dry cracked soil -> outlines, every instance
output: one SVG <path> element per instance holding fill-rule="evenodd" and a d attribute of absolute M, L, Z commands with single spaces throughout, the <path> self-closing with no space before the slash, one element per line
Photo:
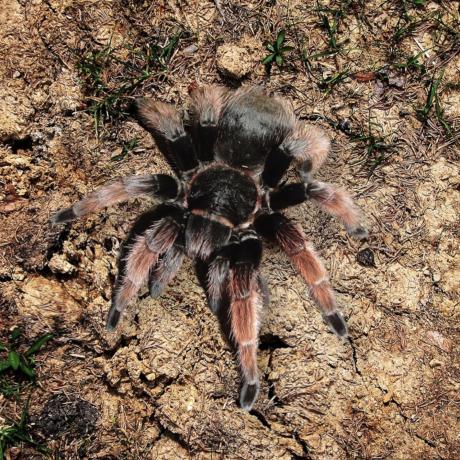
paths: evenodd
<path fill-rule="evenodd" d="M 459 296 L 460 284 L 459 219 L 460 34 L 458 1 L 330 1 L 270 0 L 253 1 L 1 0 L 0 19 L 0 340 L 6 342 L 13 326 L 21 326 L 26 344 L 47 331 L 55 337 L 36 355 L 37 382 L 33 385 L 11 371 L 0 373 L 0 444 L 6 428 L 19 419 L 29 397 L 28 442 L 5 442 L 5 459 L 401 459 L 460 459 L 460 323 Z M 252 412 L 246 413 L 237 406 L 239 382 L 235 358 L 221 335 L 189 260 L 162 296 L 153 301 L 144 290 L 128 310 L 117 333 L 109 334 L 104 327 L 116 271 L 118 249 L 137 214 L 155 203 L 140 199 L 111 208 L 70 225 L 51 227 L 48 221 L 53 212 L 117 176 L 169 171 L 150 137 L 125 112 L 133 96 L 146 95 L 182 106 L 187 103 L 188 87 L 194 82 L 229 86 L 259 84 L 291 101 L 299 117 L 325 129 L 332 140 L 332 153 L 318 176 L 348 188 L 362 209 L 372 233 L 366 242 L 353 242 L 335 220 L 308 203 L 289 210 L 287 215 L 301 225 L 324 259 L 350 330 L 350 340 L 342 341 L 331 334 L 309 297 L 307 288 L 278 248 L 267 244 L 262 267 L 272 294 L 262 327 L 258 365 L 262 376 L 261 394 Z M 284 28 L 286 35 L 281 67 L 263 65 L 266 48 Z M 14 396 L 4 389 L 10 384 L 18 385 Z"/>

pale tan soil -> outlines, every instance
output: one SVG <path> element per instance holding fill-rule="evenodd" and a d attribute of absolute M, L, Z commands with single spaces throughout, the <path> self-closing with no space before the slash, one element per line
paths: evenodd
<path fill-rule="evenodd" d="M 0 341 L 14 324 L 22 326 L 28 338 L 53 330 L 56 338 L 37 358 L 39 382 L 30 402 L 34 437 L 44 433 L 51 458 L 126 459 L 282 459 L 301 458 L 324 459 L 460 459 L 460 333 L 459 171 L 458 154 L 460 43 L 455 43 L 439 58 L 432 49 L 424 60 L 431 72 L 445 68 L 441 99 L 454 136 L 449 139 L 434 116 L 425 126 L 414 115 L 427 99 L 427 79 L 416 72 L 389 71 L 389 80 L 348 78 L 328 92 L 319 89 L 316 81 L 348 68 L 348 73 L 369 72 L 391 63 L 390 40 L 400 16 L 394 2 L 362 2 L 340 24 L 339 42 L 346 39 L 345 52 L 313 61 L 311 74 L 296 51 L 285 56 L 286 66 L 267 75 L 260 61 L 266 54 L 262 42 L 273 39 L 282 27 L 287 27 L 288 42 L 312 54 L 326 49 L 326 34 L 310 1 L 233 2 L 42 0 L 24 1 L 2 0 L 0 14 Z M 263 389 L 252 414 L 237 408 L 238 374 L 235 360 L 206 302 L 189 260 L 160 300 L 151 300 L 145 293 L 129 309 L 117 334 L 111 335 L 103 330 L 116 268 L 117 251 L 137 214 L 152 203 L 137 201 L 120 205 L 61 229 L 47 223 L 52 212 L 69 204 L 104 182 L 122 174 L 168 171 L 149 137 L 130 119 L 121 117 L 105 124 L 98 141 L 91 114 L 84 111 L 88 92 L 78 72 L 78 62 L 89 49 L 101 49 L 110 41 L 122 58 L 125 45 L 160 36 L 163 42 L 179 27 L 186 31 L 165 72 L 148 80 L 134 92 L 181 104 L 187 101 L 187 88 L 192 82 L 230 84 L 261 84 L 292 100 L 298 114 L 325 128 L 333 141 L 333 152 L 318 176 L 349 188 L 362 208 L 373 231 L 365 244 L 350 240 L 337 222 L 308 203 L 286 212 L 306 230 L 325 261 L 350 329 L 351 342 L 342 342 L 330 333 L 310 300 L 305 286 L 280 250 L 267 245 L 263 266 L 272 298 L 263 324 L 259 362 Z M 79 400 L 93 404 L 99 414 L 96 425 L 89 409 L 87 432 L 68 426 L 51 433 L 43 430 L 44 405 L 63 393 L 76 408 Z M 372 174 L 363 142 L 355 142 L 336 126 L 346 119 L 354 132 L 366 131 L 371 119 L 377 134 L 395 147 Z M 439 31 L 421 26 L 397 48 L 408 56 L 439 41 Z M 428 2 L 427 11 L 440 11 L 458 18 L 459 2 Z M 1 416 L 19 417 L 21 404 L 0 395 Z M 30 447 L 14 447 L 6 458 L 47 458 Z M 126 141 L 138 136 L 140 146 L 121 161 L 112 160 Z M 360 250 L 368 248 L 374 253 L 375 266 L 361 266 L 356 259 Z"/>

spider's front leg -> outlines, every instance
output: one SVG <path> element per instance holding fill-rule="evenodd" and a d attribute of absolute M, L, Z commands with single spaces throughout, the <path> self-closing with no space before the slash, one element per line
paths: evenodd
<path fill-rule="evenodd" d="M 319 257 L 311 245 L 306 239 L 300 227 L 294 224 L 286 217 L 279 213 L 260 215 L 255 223 L 258 233 L 270 240 L 277 243 L 288 256 L 309 287 L 310 294 L 322 311 L 325 320 L 336 334 L 341 337 L 346 337 L 348 333 L 346 324 L 341 314 L 338 310 L 334 293 L 329 281 L 328 275 Z"/>
<path fill-rule="evenodd" d="M 53 224 L 58 224 L 68 222 L 84 216 L 90 213 L 123 201 L 144 195 L 158 196 L 167 199 L 171 199 L 176 197 L 178 193 L 178 182 L 172 177 L 165 174 L 156 174 L 154 175 L 138 175 L 123 177 L 92 192 L 84 198 L 71 206 L 54 214 L 51 220 Z"/>

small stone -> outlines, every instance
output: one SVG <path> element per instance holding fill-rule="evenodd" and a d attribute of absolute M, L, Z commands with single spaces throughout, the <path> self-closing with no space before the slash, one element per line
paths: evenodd
<path fill-rule="evenodd" d="M 238 80 L 248 75 L 254 66 L 254 61 L 251 55 L 249 54 L 247 49 L 241 46 L 230 44 L 224 44 L 217 49 L 217 66 L 220 71 L 227 76 Z"/>
<path fill-rule="evenodd" d="M 439 367 L 443 366 L 443 362 L 437 359 L 434 359 L 429 362 L 429 366 L 432 368 Z"/>
<path fill-rule="evenodd" d="M 19 71 L 15 71 L 13 74 L 13 78 L 19 78 L 21 77 L 21 73 Z"/>
<path fill-rule="evenodd" d="M 390 402 L 393 398 L 394 394 L 392 390 L 390 390 L 384 395 L 383 400 L 384 404 L 386 404 Z"/>
<path fill-rule="evenodd" d="M 64 255 L 60 254 L 54 254 L 51 259 L 48 265 L 50 269 L 53 273 L 70 274 L 74 273 L 77 268 L 67 261 Z"/>
<path fill-rule="evenodd" d="M 432 279 L 434 283 L 438 283 L 441 279 L 441 277 L 440 273 L 436 272 L 435 271 L 432 275 Z"/>
<path fill-rule="evenodd" d="M 367 267 L 375 267 L 374 253 L 373 252 L 370 248 L 365 248 L 357 253 L 356 259 L 358 262 L 360 264 Z"/>

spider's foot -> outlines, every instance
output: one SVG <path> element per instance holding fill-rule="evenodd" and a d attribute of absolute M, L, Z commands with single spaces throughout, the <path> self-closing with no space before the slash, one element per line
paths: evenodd
<path fill-rule="evenodd" d="M 151 298 L 155 299 L 161 296 L 164 290 L 164 286 L 159 284 L 160 283 L 152 283 L 149 287 L 149 291 Z"/>
<path fill-rule="evenodd" d="M 340 337 L 345 338 L 348 336 L 348 331 L 346 323 L 342 316 L 340 312 L 336 312 L 329 315 L 325 315 L 324 318 L 327 323 L 330 327 L 334 333 Z"/>
<path fill-rule="evenodd" d="M 244 383 L 241 389 L 240 396 L 240 404 L 241 408 L 247 411 L 250 411 L 259 394 L 259 389 L 260 385 L 258 381 L 253 383 L 249 383 L 245 382 Z"/>
<path fill-rule="evenodd" d="M 109 312 L 107 321 L 106 325 L 106 329 L 111 332 L 113 332 L 116 328 L 117 327 L 122 315 L 122 312 L 113 307 L 112 307 L 110 311 Z"/>
<path fill-rule="evenodd" d="M 70 207 L 57 212 L 51 217 L 50 221 L 52 225 L 57 225 L 63 223 L 69 222 L 77 218 L 77 216 L 74 211 L 72 207 Z"/>
<path fill-rule="evenodd" d="M 361 240 L 367 239 L 369 235 L 369 231 L 363 226 L 360 226 L 356 227 L 347 227 L 346 229 L 348 234 L 354 238 Z"/>

